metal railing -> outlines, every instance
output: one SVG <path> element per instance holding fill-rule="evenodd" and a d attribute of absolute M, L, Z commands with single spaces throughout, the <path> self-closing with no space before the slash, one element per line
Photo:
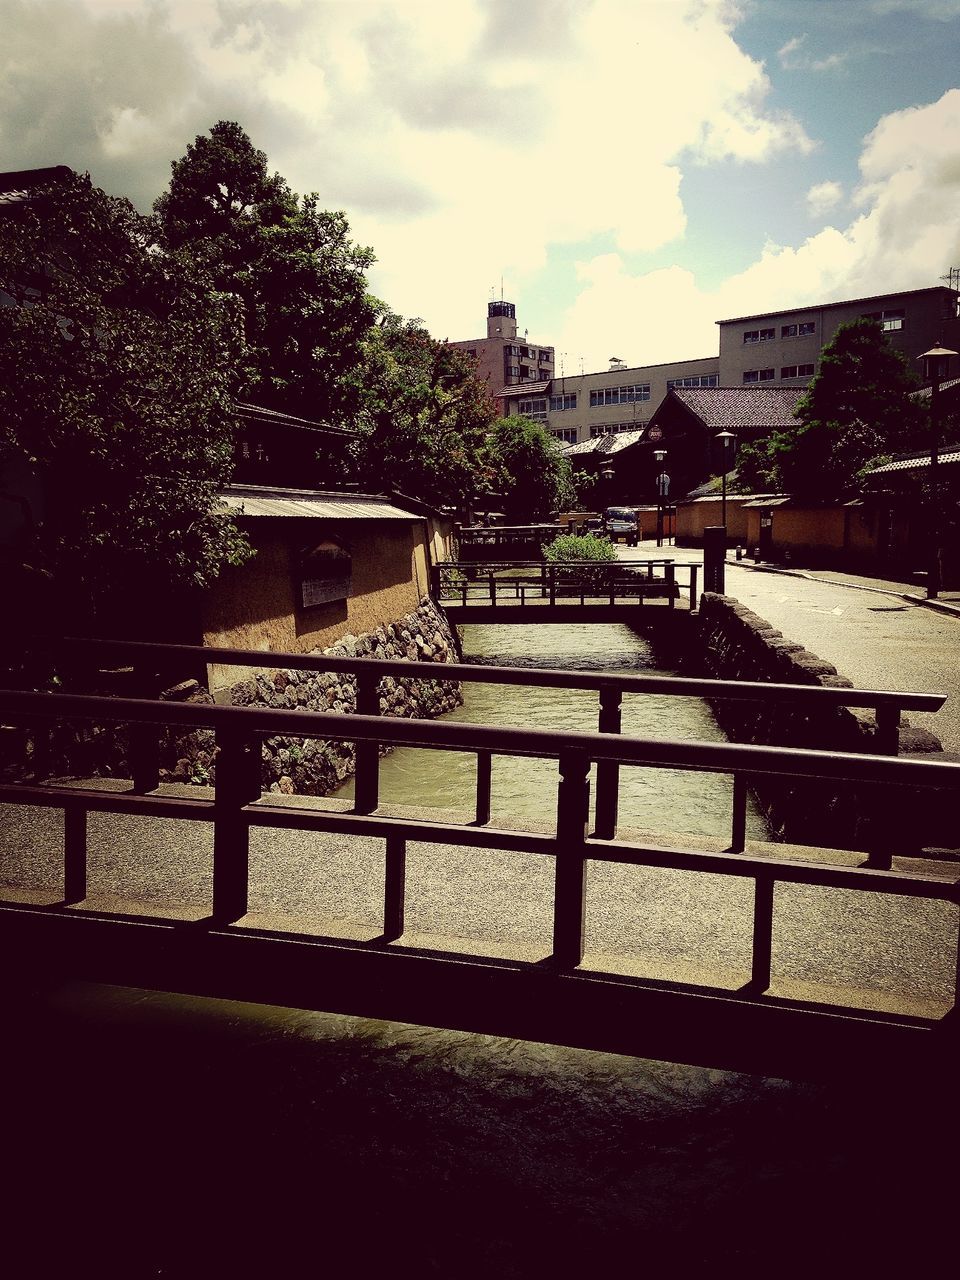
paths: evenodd
<path fill-rule="evenodd" d="M 217 746 L 217 782 L 212 800 L 26 783 L 0 784 L 0 802 L 58 807 L 64 810 L 64 902 L 76 903 L 86 896 L 87 866 L 86 817 L 93 810 L 213 822 L 214 832 L 212 922 L 220 927 L 242 919 L 248 908 L 249 834 L 252 827 L 292 828 L 380 837 L 385 840 L 384 941 L 396 940 L 404 929 L 406 845 L 411 840 L 552 856 L 555 864 L 552 941 L 553 963 L 568 970 L 583 960 L 587 863 L 597 861 L 751 878 L 755 884 L 750 992 L 757 996 L 771 984 L 774 886 L 784 883 L 859 890 L 960 903 L 960 882 L 925 875 L 795 861 L 731 852 L 716 853 L 597 839 L 588 835 L 589 771 L 592 763 L 752 775 L 773 775 L 871 785 L 909 804 L 918 789 L 944 789 L 955 812 L 960 813 L 960 764 L 754 745 L 659 741 L 611 734 L 546 731 L 346 714 L 324 716 L 323 737 L 376 747 L 379 742 L 475 753 L 479 759 L 497 755 L 554 759 L 559 767 L 555 826 L 552 834 L 384 816 L 356 809 L 353 813 L 274 805 L 260 796 L 260 738 L 276 734 L 317 735 L 317 713 L 160 702 L 86 695 L 0 691 L 0 713 L 8 724 L 22 718 L 127 723 L 149 726 L 186 725 L 215 731 Z"/>
<path fill-rule="evenodd" d="M 615 562 L 599 561 L 536 561 L 488 557 L 471 561 L 442 562 L 433 566 L 431 572 L 431 594 L 440 603 L 467 604 L 556 606 L 576 602 L 580 604 L 639 605 L 651 598 L 664 598 L 671 608 L 683 591 L 687 594 L 691 612 L 697 609 L 699 564 L 678 562 L 671 559 L 622 559 Z"/>
<path fill-rule="evenodd" d="M 852 707 L 873 710 L 876 720 L 876 747 L 879 754 L 897 756 L 901 711 L 939 711 L 947 698 L 941 694 L 680 677 L 519 668 L 461 663 L 427 663 L 277 652 L 267 653 L 232 648 L 70 638 L 41 642 L 78 660 L 119 660 L 133 663 L 131 676 L 138 693 L 159 694 L 164 680 L 181 679 L 184 668 L 200 664 L 354 674 L 356 681 L 356 713 L 374 719 L 380 715 L 379 683 L 384 677 L 591 691 L 598 693 L 598 733 L 621 734 L 623 696 L 653 695 L 718 700 L 776 702 L 806 714 Z M 594 837 L 605 841 L 616 838 L 619 804 L 619 762 L 605 756 L 597 761 Z M 160 778 L 159 732 L 142 720 L 131 726 L 132 777 L 136 791 L 154 791 Z M 372 813 L 379 805 L 379 741 L 365 737 L 357 738 L 355 800 L 358 813 Z M 741 853 L 745 847 L 749 772 L 744 765 L 734 769 L 730 852 Z M 340 714 L 309 712 L 309 731 L 284 719 L 278 733 L 321 740 L 351 737 L 337 731 Z M 489 823 L 491 810 L 492 750 L 485 748 L 477 753 L 476 825 Z M 870 853 L 873 866 L 890 867 L 890 850 L 878 849 Z M 294 714 L 283 709 L 282 718 Z"/>

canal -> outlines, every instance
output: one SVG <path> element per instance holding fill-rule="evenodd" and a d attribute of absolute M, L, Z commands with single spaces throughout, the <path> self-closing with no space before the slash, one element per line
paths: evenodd
<path fill-rule="evenodd" d="M 623 623 L 469 626 L 462 627 L 465 662 L 531 669 L 558 668 L 590 673 L 676 674 L 658 664 L 648 640 Z M 622 766 L 620 773 L 620 827 L 671 837 L 724 837 L 730 833 L 732 780 L 724 775 Z M 466 683 L 463 705 L 442 718 L 468 723 L 558 730 L 597 731 L 598 700 L 596 692 Z M 443 809 L 471 809 L 476 772 L 474 755 L 403 747 L 380 760 L 381 800 L 387 804 L 416 804 Z M 492 824 L 543 820 L 555 811 L 557 780 L 556 763 L 541 760 L 494 757 L 492 779 Z M 622 733 L 642 737 L 708 741 L 725 741 L 705 701 L 640 693 L 623 699 Z M 763 839 L 767 833 L 763 818 L 751 804 L 748 813 L 748 836 Z M 337 794 L 348 799 L 354 794 L 352 778 Z"/>

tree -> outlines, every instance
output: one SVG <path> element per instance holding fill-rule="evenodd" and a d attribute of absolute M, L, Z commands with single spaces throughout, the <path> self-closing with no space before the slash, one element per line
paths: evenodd
<path fill-rule="evenodd" d="M 491 442 L 497 467 L 504 510 L 509 524 L 536 522 L 550 518 L 575 500 L 570 463 L 564 458 L 556 441 L 542 426 L 519 415 L 498 419 L 494 427 Z"/>
<path fill-rule="evenodd" d="M 762 441 L 745 444 L 739 451 L 737 470 L 741 487 L 781 490 L 804 498 L 835 499 L 859 493 L 862 472 L 871 462 L 886 454 L 922 446 L 925 411 L 911 395 L 918 385 L 901 354 L 889 345 L 877 321 L 864 318 L 839 327 L 833 340 L 824 350 L 817 375 L 797 406 L 797 424 Z"/>
<path fill-rule="evenodd" d="M 83 175 L 43 190 L 17 213 L 0 219 L 0 285 L 16 305 L 0 307 L 0 458 L 6 465 L 32 469 L 40 480 L 45 510 L 27 554 L 36 567 L 52 575 L 64 618 L 74 627 L 88 624 L 114 600 L 130 620 L 142 605 L 168 593 L 208 585 L 224 564 L 243 562 L 248 547 L 229 517 L 217 510 L 217 492 L 231 472 L 233 426 L 230 408 L 237 361 L 236 323 L 227 300 L 214 297 L 203 275 L 177 255 L 159 254 L 151 244 L 151 225 L 128 202 L 106 196 Z"/>
<path fill-rule="evenodd" d="M 393 489 L 439 506 L 470 506 L 479 495 L 489 493 L 496 475 L 488 438 L 497 412 L 470 359 L 457 349 L 431 337 L 419 320 L 404 320 L 386 309 L 363 343 L 364 363 L 357 379 L 361 406 L 356 422 L 360 434 L 352 447 L 352 473 L 364 488 L 376 491 Z"/>
<path fill-rule="evenodd" d="M 268 173 L 267 160 L 237 123 L 221 121 L 187 148 L 185 156 L 173 163 L 170 189 L 155 202 L 155 210 L 162 242 L 169 249 L 186 251 L 211 272 L 216 287 L 241 299 L 246 349 L 241 394 L 262 404 L 334 424 L 349 421 L 359 408 L 357 373 L 363 359 L 363 342 L 377 311 L 366 291 L 365 272 L 375 259 L 371 250 L 353 245 L 344 213 L 321 210 L 316 193 L 299 200 L 280 176 Z"/>

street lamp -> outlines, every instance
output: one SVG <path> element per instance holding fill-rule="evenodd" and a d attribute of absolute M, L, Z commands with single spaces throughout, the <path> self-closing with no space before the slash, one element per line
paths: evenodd
<path fill-rule="evenodd" d="M 931 383 L 931 401 L 930 408 L 931 430 L 930 475 L 931 496 L 930 541 L 930 555 L 926 594 L 928 598 L 937 598 L 940 587 L 940 532 L 939 528 L 940 506 L 938 486 L 939 406 L 940 380 L 946 377 L 950 358 L 959 353 L 938 345 L 918 357 L 923 361 L 924 380 Z"/>
<path fill-rule="evenodd" d="M 669 491 L 669 477 L 662 469 L 656 476 L 657 494 L 657 548 L 661 547 L 663 540 L 663 517 L 664 499 L 668 497 Z M 655 449 L 652 454 L 658 467 L 662 467 L 667 455 L 665 449 Z"/>
<path fill-rule="evenodd" d="M 719 447 L 719 452 L 721 472 L 722 494 L 721 523 L 725 531 L 727 526 L 726 513 L 726 489 L 727 473 L 731 468 L 735 454 L 736 438 L 733 432 L 723 431 L 716 435 L 715 439 Z M 724 536 L 726 541 L 726 531 Z"/>

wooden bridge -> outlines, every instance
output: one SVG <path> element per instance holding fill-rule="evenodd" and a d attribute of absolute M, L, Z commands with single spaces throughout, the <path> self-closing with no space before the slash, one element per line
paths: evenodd
<path fill-rule="evenodd" d="M 892 750 L 901 707 L 936 708 L 943 700 L 933 695 L 632 676 L 417 664 L 271 654 L 271 665 L 354 672 L 367 702 L 385 675 L 570 686 L 599 691 L 600 732 L 568 733 L 343 714 L 273 710 L 12 690 L 0 692 L 0 716 L 5 725 L 125 724 L 135 728 L 140 777 L 118 791 L 99 784 L 20 779 L 0 785 L 0 805 L 63 811 L 62 890 L 44 903 L 38 894 L 9 883 L 0 903 L 0 943 L 5 973 L 63 976 L 407 1021 L 788 1076 L 814 1076 L 844 1071 L 925 1071 L 956 1068 L 956 1010 L 923 1016 L 785 996 L 775 989 L 780 912 L 775 908 L 778 888 L 801 885 L 817 896 L 852 890 L 903 905 L 941 902 L 954 918 L 960 895 L 957 876 L 879 864 L 847 865 L 744 851 L 746 788 L 750 777 L 764 774 L 871 788 L 891 815 L 939 791 L 960 814 L 960 764 L 749 745 L 659 741 L 618 735 L 622 695 L 716 696 L 875 707 L 882 749 Z M 696 873 L 715 883 L 753 885 L 748 970 L 739 986 L 693 984 L 584 964 L 588 866 Z M 480 954 L 468 944 L 451 951 L 404 942 L 408 846 L 472 850 L 478 871 L 493 854 L 540 855 L 553 863 L 552 925 L 547 953 L 540 963 Z M 249 916 L 250 833 L 270 829 L 318 832 L 377 841 L 382 851 L 382 930 L 368 942 L 264 926 Z M 208 908 L 188 916 L 143 906 L 134 914 L 89 899 L 87 817 L 91 812 L 212 825 L 212 885 Z M 730 774 L 734 779 L 730 847 L 724 851 L 616 837 L 619 770 L 639 767 Z M 467 823 L 379 811 L 377 780 L 380 743 L 470 752 L 477 757 L 475 814 Z M 274 734 L 314 741 L 318 736 L 357 744 L 357 800 L 351 812 L 303 796 L 294 805 L 260 790 L 260 739 Z M 555 760 L 559 776 L 554 821 L 545 831 L 490 827 L 490 761 L 494 755 Z M 182 795 L 157 786 L 155 743 L 162 728 L 175 724 L 214 731 L 217 744 L 215 791 Z M 260 667 L 266 654 L 227 650 L 114 645 L 139 662 L 187 658 Z M 814 954 L 820 944 L 815 911 L 795 945 Z M 590 832 L 590 765 L 597 768 L 597 805 Z M 472 876 L 459 886 L 462 896 L 476 892 Z M 956 962 L 953 934 L 941 940 Z"/>
<path fill-rule="evenodd" d="M 654 621 L 660 609 L 673 610 L 678 604 L 691 612 L 697 609 L 699 563 L 678 563 L 671 559 L 626 559 L 615 562 L 477 559 L 438 563 L 432 568 L 431 593 L 453 621 L 460 623 L 509 623 Z"/>

